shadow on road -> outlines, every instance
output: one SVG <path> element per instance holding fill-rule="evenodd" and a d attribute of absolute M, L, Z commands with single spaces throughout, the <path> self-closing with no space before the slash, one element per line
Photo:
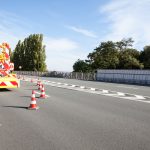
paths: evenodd
<path fill-rule="evenodd" d="M 22 97 L 31 98 L 31 96 L 19 96 Z"/>
<path fill-rule="evenodd" d="M 1 107 L 13 108 L 17 108 L 28 109 L 28 107 L 18 106 L 3 106 Z"/>
<path fill-rule="evenodd" d="M 31 96 L 19 96 L 22 97 L 31 98 Z M 37 98 L 39 98 L 39 96 L 34 97 Z"/>
<path fill-rule="evenodd" d="M 37 89 L 24 89 L 27 90 L 39 90 Z"/>
<path fill-rule="evenodd" d="M 4 88 L 2 88 L 1 90 L 0 88 L 0 92 L 7 92 L 12 91 L 12 90 Z"/>

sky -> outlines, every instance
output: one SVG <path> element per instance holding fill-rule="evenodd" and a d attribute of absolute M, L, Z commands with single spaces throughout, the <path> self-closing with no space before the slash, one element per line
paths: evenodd
<path fill-rule="evenodd" d="M 43 34 L 44 38 L 43 44 L 46 45 L 46 59 L 47 69 L 50 71 L 63 71 L 68 72 L 73 70 L 72 65 L 79 59 L 83 60 L 87 59 L 87 55 L 103 42 L 110 40 L 115 42 L 126 38 L 132 37 L 134 41 L 134 48 L 137 48 L 139 51 L 143 49 L 143 47 L 150 44 L 150 0 L 81 0 L 15 0 L 0 0 L 1 9 L 0 10 L 0 43 L 4 42 L 8 42 L 14 51 L 16 45 L 19 40 L 23 40 L 31 34 Z"/>

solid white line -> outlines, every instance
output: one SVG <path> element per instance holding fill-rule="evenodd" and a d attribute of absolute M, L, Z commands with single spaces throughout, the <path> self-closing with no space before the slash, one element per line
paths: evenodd
<path fill-rule="evenodd" d="M 109 94 L 105 93 L 107 94 L 99 93 L 96 91 L 85 91 L 83 92 L 94 93 L 95 94 L 108 96 L 113 97 L 117 97 L 119 101 L 119 97 L 121 99 L 125 99 L 133 101 L 141 102 L 145 103 L 149 103 L 150 105 L 150 101 L 143 100 L 139 99 L 136 97 L 120 97 L 119 95 L 115 94 Z M 77 89 L 75 89 L 79 91 L 81 90 Z"/>
<path fill-rule="evenodd" d="M 139 99 L 145 99 L 143 96 L 139 95 L 135 95 L 135 97 L 137 97 Z"/>
<path fill-rule="evenodd" d="M 138 88 L 132 87 L 124 86 L 116 86 L 118 87 L 131 89 L 140 89 Z"/>

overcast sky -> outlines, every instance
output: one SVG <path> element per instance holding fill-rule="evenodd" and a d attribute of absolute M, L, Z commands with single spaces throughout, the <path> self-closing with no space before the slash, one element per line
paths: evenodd
<path fill-rule="evenodd" d="M 19 39 L 23 40 L 31 34 L 38 33 L 42 33 L 44 36 L 44 43 L 46 46 L 46 53 L 47 57 L 46 61 L 48 70 L 53 71 L 53 70 L 60 71 L 72 71 L 72 67 L 74 63 L 78 58 L 85 59 L 89 52 L 90 52 L 102 42 L 104 41 L 111 40 L 115 41 L 120 40 L 124 38 L 132 37 L 135 42 L 133 46 L 141 51 L 145 45 L 150 45 L 150 0 L 104 0 L 37 0 L 23 0 L 25 1 L 17 0 L 0 0 L 1 7 L 0 12 L 0 43 L 4 42 L 8 42 L 13 50 L 14 49 Z"/>

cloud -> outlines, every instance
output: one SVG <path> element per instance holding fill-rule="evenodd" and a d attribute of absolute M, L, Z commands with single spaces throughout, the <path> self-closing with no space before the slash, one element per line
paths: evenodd
<path fill-rule="evenodd" d="M 68 51 L 78 48 L 78 44 L 76 42 L 69 40 L 71 39 L 63 38 L 50 38 L 52 37 L 48 38 L 50 37 L 45 37 L 45 44 L 47 48 L 47 49 L 57 51 L 59 52 Z"/>
<path fill-rule="evenodd" d="M 12 49 L 14 49 L 17 43 L 20 39 L 24 39 L 28 34 L 27 30 L 24 29 L 29 28 L 31 28 L 26 24 L 24 23 L 23 19 L 16 15 L 15 14 L 4 11 L 0 11 L 0 21 L 1 19 L 0 28 L 0 39 L 1 43 L 4 42 L 8 42 L 10 45 Z M 23 22 L 20 21 L 22 20 Z"/>
<path fill-rule="evenodd" d="M 44 35 L 44 43 L 46 46 L 46 62 L 48 70 L 63 71 L 71 71 L 73 70 L 72 67 L 74 63 L 78 58 L 84 59 L 87 57 L 86 56 L 81 45 L 80 45 L 76 42 L 68 38 L 64 37 L 59 38 L 61 37 L 56 38 L 48 36 L 46 38 Z M 9 12 L 1 11 L 0 12 L 0 21 L 1 19 L 0 28 L 0 44 L 3 42 L 8 42 L 13 51 L 16 45 L 19 40 L 23 40 L 22 41 L 32 33 L 31 31 L 33 30 L 32 25 L 35 23 L 29 23 L 29 21 L 25 21 L 24 18 L 20 17 L 17 15 Z M 31 24 L 31 26 L 29 25 L 27 24 Z"/>
<path fill-rule="evenodd" d="M 109 27 L 109 32 L 105 35 L 104 39 L 107 40 L 122 40 L 120 39 L 125 38 L 132 37 L 134 41 L 135 39 L 135 46 L 139 48 L 143 48 L 146 44 L 150 44 L 150 15 L 147 14 L 150 14 L 150 0 L 141 0 L 143 1 L 137 0 L 131 0 L 133 1 L 128 0 L 124 1 L 116 0 L 111 0 L 110 2 L 100 8 L 100 13 L 106 16 L 105 17 L 105 18 Z"/>
<path fill-rule="evenodd" d="M 85 53 L 82 52 L 82 49 L 79 44 L 74 41 L 71 40 L 67 38 L 59 38 L 45 37 L 44 39 L 44 43 L 46 46 L 46 51 L 47 57 L 46 61 L 48 68 L 48 70 L 53 71 L 51 70 L 60 71 L 71 71 L 73 70 L 72 67 L 74 63 L 78 58 L 82 58 L 84 59 L 86 58 Z"/>
<path fill-rule="evenodd" d="M 87 36 L 88 37 L 97 38 L 97 35 L 91 31 L 85 29 L 72 26 L 68 26 L 66 27 L 74 31 L 82 34 L 83 35 Z"/>

